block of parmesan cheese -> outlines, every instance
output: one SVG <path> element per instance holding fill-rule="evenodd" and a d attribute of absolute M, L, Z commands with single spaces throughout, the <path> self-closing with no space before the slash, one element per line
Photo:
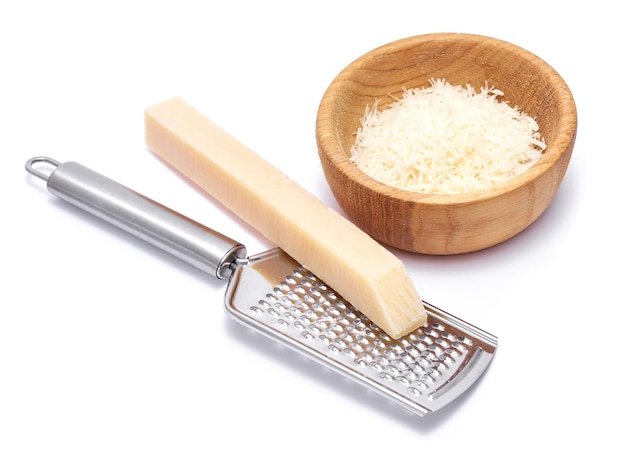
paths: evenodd
<path fill-rule="evenodd" d="M 147 147 L 215 198 L 312 272 L 358 309 L 392 338 L 399 338 L 425 324 L 427 316 L 422 302 L 403 264 L 399 259 L 340 214 L 332 209 L 257 154 L 216 125 L 201 113 L 181 99 L 176 97 L 145 109 L 145 132 Z"/>

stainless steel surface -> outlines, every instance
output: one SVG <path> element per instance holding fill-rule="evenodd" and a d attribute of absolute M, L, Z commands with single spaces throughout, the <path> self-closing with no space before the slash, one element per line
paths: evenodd
<path fill-rule="evenodd" d="M 398 340 L 392 339 L 379 329 L 353 306 L 279 248 L 246 258 L 244 246 L 161 205 L 75 162 L 60 163 L 48 157 L 35 157 L 25 163 L 28 172 L 46 181 L 50 192 L 70 203 L 115 225 L 169 252 L 220 279 L 229 278 L 225 296 L 225 307 L 228 314 L 238 321 L 399 404 L 420 416 L 439 409 L 452 401 L 468 389 L 484 373 L 498 346 L 496 337 L 429 304 L 425 304 L 429 319 L 426 325 Z"/>
<path fill-rule="evenodd" d="M 202 270 L 222 279 L 227 278 L 231 273 L 230 263 L 246 256 L 246 251 L 243 245 L 168 208 L 98 173 L 75 162 L 60 163 L 50 157 L 36 157 L 27 161 L 25 166 L 28 172 L 46 181 L 48 190 L 53 194 L 70 203 L 154 245 Z"/>

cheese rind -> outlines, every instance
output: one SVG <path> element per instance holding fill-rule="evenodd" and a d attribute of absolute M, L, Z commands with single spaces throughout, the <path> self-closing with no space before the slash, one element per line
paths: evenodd
<path fill-rule="evenodd" d="M 424 324 L 427 317 L 423 304 L 401 261 L 348 220 L 321 201 L 181 99 L 176 97 L 145 109 L 145 133 L 147 146 L 157 154 L 310 270 L 363 313 L 391 337 L 398 338 Z"/>

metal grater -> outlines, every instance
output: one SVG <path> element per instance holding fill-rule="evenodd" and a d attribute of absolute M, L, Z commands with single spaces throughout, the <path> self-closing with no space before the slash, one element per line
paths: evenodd
<path fill-rule="evenodd" d="M 48 157 L 34 157 L 25 164 L 28 172 L 46 181 L 50 192 L 221 279 L 228 279 L 225 297 L 225 309 L 232 318 L 399 404 L 420 416 L 439 409 L 452 401 L 468 389 L 483 374 L 498 347 L 496 337 L 427 303 L 428 323 L 400 339 L 392 339 L 331 288 L 278 247 L 254 256 L 247 256 L 245 246 L 155 202 L 75 162 L 60 163 Z"/>
<path fill-rule="evenodd" d="M 279 249 L 274 249 L 249 259 L 249 263 L 235 271 L 226 293 L 226 309 L 231 316 L 245 324 L 398 403 L 421 416 L 444 406 L 468 389 L 487 367 L 496 349 L 497 338 L 427 303 L 428 324 L 398 340 L 390 338 L 365 316 L 313 274 Z"/>

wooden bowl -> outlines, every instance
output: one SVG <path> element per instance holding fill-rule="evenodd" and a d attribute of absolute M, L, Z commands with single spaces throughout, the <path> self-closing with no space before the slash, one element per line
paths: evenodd
<path fill-rule="evenodd" d="M 437 33 L 401 39 L 368 52 L 349 65 L 331 82 L 320 103 L 316 124 L 316 139 L 324 174 L 335 197 L 349 218 L 363 230 L 380 242 L 403 250 L 425 254 L 442 255 L 466 253 L 493 246 L 518 234 L 538 218 L 550 204 L 565 174 L 573 149 L 577 127 L 577 114 L 574 99 L 566 83 L 554 69 L 535 55 L 517 46 L 497 39 L 476 35 L 449 33 Z M 348 158 L 366 106 L 379 100 L 379 109 L 401 97 L 404 88 L 427 87 L 431 78 L 441 78 L 454 85 L 471 84 L 477 91 L 487 83 L 503 91 L 505 100 L 537 120 L 547 147 L 539 161 L 530 169 L 507 182 L 485 190 L 456 194 L 425 194 L 403 190 L 378 182 L 361 171 Z"/>

